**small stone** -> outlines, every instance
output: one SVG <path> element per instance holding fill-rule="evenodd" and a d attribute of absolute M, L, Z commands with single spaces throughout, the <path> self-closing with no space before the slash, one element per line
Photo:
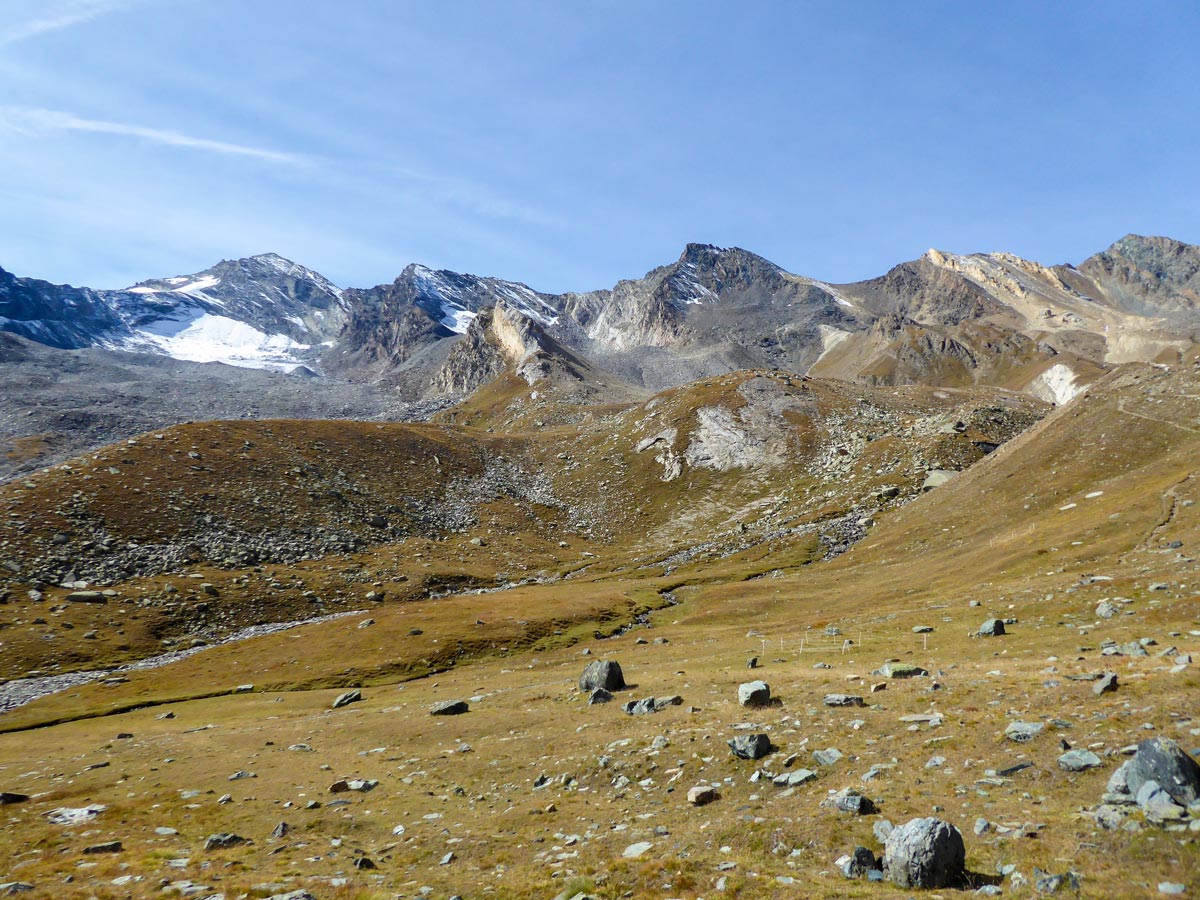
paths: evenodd
<path fill-rule="evenodd" d="M 374 789 L 378 784 L 378 780 L 362 779 L 341 779 L 330 786 L 329 792 L 333 793 L 352 792 L 368 792 Z"/>
<path fill-rule="evenodd" d="M 122 842 L 118 840 L 115 840 L 85 847 L 82 852 L 85 854 L 97 854 L 118 853 L 124 850 Z"/>
<path fill-rule="evenodd" d="M 204 848 L 207 851 L 230 848 L 236 846 L 249 843 L 247 839 L 239 835 L 232 833 L 216 833 L 209 836 L 205 841 Z"/>
<path fill-rule="evenodd" d="M 687 796 L 687 802 L 692 805 L 697 806 L 702 806 L 715 801 L 720 798 L 717 790 L 711 786 L 707 785 L 700 785 L 689 789 Z"/>
<path fill-rule="evenodd" d="M 1093 752 L 1087 750 L 1075 749 L 1067 752 L 1058 757 L 1057 761 L 1060 768 L 1072 772 L 1080 772 L 1099 767 L 1103 764 L 1099 757 Z"/>
<path fill-rule="evenodd" d="M 766 734 L 758 733 L 749 735 L 739 735 L 727 741 L 733 754 L 740 758 L 754 760 L 764 757 L 770 753 L 773 749 L 769 738 Z"/>
<path fill-rule="evenodd" d="M 331 709 L 338 709 L 362 700 L 361 694 L 359 690 L 350 690 L 339 695 L 332 703 Z"/>
<path fill-rule="evenodd" d="M 1105 673 L 1093 686 L 1093 693 L 1098 696 L 1108 692 L 1115 692 L 1118 686 L 1118 676 L 1114 673 Z"/>
<path fill-rule="evenodd" d="M 1010 724 L 1005 730 L 1005 735 L 1009 740 L 1020 743 L 1028 742 L 1043 731 L 1045 727 L 1044 723 L 1036 722 L 1024 722 L 1018 721 Z"/>
<path fill-rule="evenodd" d="M 623 850 L 622 855 L 625 858 L 634 859 L 639 858 L 653 847 L 652 842 L 643 841 L 630 844 Z"/>
<path fill-rule="evenodd" d="M 927 670 L 912 664 L 894 662 L 884 663 L 879 672 L 883 677 L 891 679 L 902 679 L 927 676 L 928 674 Z"/>
<path fill-rule="evenodd" d="M 1158 891 L 1163 894 L 1172 895 L 1179 895 L 1184 893 L 1186 889 L 1185 885 L 1181 883 L 1165 882 L 1158 883 Z"/>
<path fill-rule="evenodd" d="M 285 837 L 289 833 L 290 829 L 289 825 L 286 822 L 280 821 L 271 832 L 271 836 L 278 839 Z"/>
<path fill-rule="evenodd" d="M 813 752 L 813 757 L 819 765 L 828 767 L 834 765 L 845 756 L 840 751 L 833 747 L 822 750 L 817 750 Z"/>
<path fill-rule="evenodd" d="M 612 692 L 602 687 L 597 687 L 590 695 L 588 701 L 588 705 L 595 705 L 609 702 L 613 700 L 614 696 Z"/>
<path fill-rule="evenodd" d="M 863 697 L 844 694 L 826 694 L 823 700 L 824 705 L 830 707 L 863 707 L 866 705 Z"/>
<path fill-rule="evenodd" d="M 853 788 L 845 788 L 821 802 L 820 806 L 856 815 L 869 815 L 877 812 L 875 805 L 870 799 L 865 797 Z"/>

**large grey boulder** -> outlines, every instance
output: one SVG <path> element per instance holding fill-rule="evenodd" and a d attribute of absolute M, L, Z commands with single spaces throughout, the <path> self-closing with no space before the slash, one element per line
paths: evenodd
<path fill-rule="evenodd" d="M 625 689 L 626 685 L 620 665 L 616 661 L 606 660 L 595 660 L 588 664 L 579 679 L 578 685 L 581 692 L 591 692 L 599 688 L 612 691 Z"/>
<path fill-rule="evenodd" d="M 979 635 L 984 636 L 998 636 L 1006 634 L 1005 624 L 1001 619 L 993 618 L 984 622 L 979 629 Z"/>
<path fill-rule="evenodd" d="M 960 832 L 955 826 L 936 818 L 916 818 L 893 829 L 886 839 L 883 865 L 885 876 L 900 887 L 940 888 L 954 886 L 962 882 L 965 876 L 965 846 Z"/>
<path fill-rule="evenodd" d="M 769 705 L 771 696 L 770 687 L 765 681 L 758 680 L 740 684 L 738 690 L 738 700 L 740 705 L 744 707 L 761 707 Z"/>
<path fill-rule="evenodd" d="M 1200 799 L 1200 766 L 1171 739 L 1156 737 L 1141 742 L 1126 771 L 1126 778 L 1129 792 L 1136 797 L 1146 782 L 1153 781 L 1177 803 L 1185 807 Z"/>

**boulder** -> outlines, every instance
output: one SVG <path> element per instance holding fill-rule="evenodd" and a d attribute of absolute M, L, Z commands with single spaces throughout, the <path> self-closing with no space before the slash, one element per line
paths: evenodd
<path fill-rule="evenodd" d="M 340 694 L 332 703 L 331 709 L 338 709 L 355 702 L 361 701 L 362 698 L 359 690 L 352 690 Z"/>
<path fill-rule="evenodd" d="M 738 700 L 740 705 L 744 707 L 761 707 L 769 705 L 771 697 L 770 687 L 765 681 L 758 680 L 738 685 Z"/>
<path fill-rule="evenodd" d="M 1006 634 L 1005 624 L 1001 619 L 993 618 L 984 622 L 979 629 L 978 634 L 982 636 L 998 636 Z"/>
<path fill-rule="evenodd" d="M 1118 686 L 1118 679 L 1116 673 L 1106 673 L 1097 680 L 1093 687 L 1094 694 L 1098 696 L 1108 692 L 1115 692 Z"/>
<path fill-rule="evenodd" d="M 612 692 L 604 688 L 597 688 L 591 692 L 588 701 L 588 705 L 595 705 L 603 703 L 607 703 L 613 700 L 614 696 Z"/>
<path fill-rule="evenodd" d="M 598 688 L 603 688 L 609 691 L 615 691 L 625 689 L 626 685 L 620 665 L 616 662 L 611 660 L 594 660 L 588 664 L 578 680 L 579 691 L 589 693 Z"/>
<path fill-rule="evenodd" d="M 740 758 L 754 760 L 764 757 L 770 753 L 773 749 L 769 738 L 766 734 L 758 733 L 749 735 L 739 735 L 727 741 L 733 754 Z"/>
<path fill-rule="evenodd" d="M 1180 806 L 1187 806 L 1200 799 L 1200 766 L 1171 739 L 1156 737 L 1141 742 L 1134 757 L 1130 760 L 1126 775 L 1129 792 L 1136 797 L 1146 782 L 1153 781 Z"/>
<path fill-rule="evenodd" d="M 717 789 L 709 785 L 700 785 L 692 788 L 688 791 L 687 798 L 688 803 L 695 806 L 701 806 L 715 801 L 720 798 Z"/>
<path fill-rule="evenodd" d="M 960 884 L 965 878 L 965 846 L 960 832 L 955 826 L 936 818 L 916 818 L 893 829 L 886 840 L 883 867 L 885 876 L 898 886 L 905 888 L 945 888 Z"/>
<path fill-rule="evenodd" d="M 466 701 L 458 700 L 444 701 L 435 704 L 430 710 L 430 714 L 435 716 L 456 715 L 462 714 L 469 711 L 469 705 Z"/>

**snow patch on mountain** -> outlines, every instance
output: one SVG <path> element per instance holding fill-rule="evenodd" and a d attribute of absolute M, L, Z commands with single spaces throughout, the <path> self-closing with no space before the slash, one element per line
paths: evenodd
<path fill-rule="evenodd" d="M 309 349 L 310 345 L 298 343 L 285 335 L 267 334 L 246 323 L 212 313 L 194 304 L 185 304 L 176 308 L 168 316 L 134 327 L 131 334 L 101 339 L 101 345 L 112 349 L 163 354 L 180 360 L 196 362 L 220 362 L 239 367 L 277 370 L 288 372 L 302 363 L 296 354 Z"/>
<path fill-rule="evenodd" d="M 1060 406 L 1064 405 L 1084 390 L 1085 386 L 1077 384 L 1077 374 L 1066 365 L 1060 363 L 1052 366 L 1040 374 L 1032 381 L 1027 389 L 1033 396 Z"/>

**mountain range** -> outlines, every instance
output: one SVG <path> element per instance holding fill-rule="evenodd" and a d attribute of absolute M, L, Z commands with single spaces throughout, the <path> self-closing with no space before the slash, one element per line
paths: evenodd
<path fill-rule="evenodd" d="M 99 348 L 156 354 L 181 360 L 311 373 L 338 380 L 387 383 L 408 400 L 468 392 L 537 355 L 546 370 L 567 369 L 580 381 L 580 359 L 591 372 L 606 371 L 610 380 L 654 391 L 732 370 L 753 367 L 778 368 L 876 384 L 995 385 L 1063 403 L 1115 363 L 1170 358 L 1189 344 L 1200 321 L 1200 248 L 1167 238 L 1130 235 L 1078 265 L 1047 266 L 1006 253 L 959 255 L 933 250 L 868 281 L 836 285 L 792 273 L 746 250 L 689 243 L 676 261 L 604 290 L 557 294 L 542 293 L 523 283 L 408 265 L 391 284 L 343 290 L 312 270 L 271 253 L 229 261 L 192 275 L 149 280 L 116 292 L 52 284 L 0 271 L 0 329 L 61 349 Z"/>
<path fill-rule="evenodd" d="M 998 387 L 1061 406 L 1119 363 L 1175 361 L 1191 345 L 1200 324 L 1200 248 L 1167 238 L 1130 235 L 1078 265 L 1046 266 L 1005 253 L 959 255 L 932 250 L 869 281 L 838 285 L 794 274 L 747 250 L 689 243 L 676 261 L 604 290 L 552 295 L 513 281 L 408 265 L 391 284 L 343 289 L 311 269 L 271 253 L 216 264 L 202 273 L 149 280 L 115 291 L 53 284 L 0 271 L 0 443 L 0 481 L 132 434 L 184 421 L 220 418 L 333 418 L 420 421 L 482 390 L 488 397 L 447 414 L 456 422 L 485 418 L 526 427 L 575 421 L 595 404 L 639 402 L 660 391 L 741 369 L 781 370 L 875 386 Z"/>

